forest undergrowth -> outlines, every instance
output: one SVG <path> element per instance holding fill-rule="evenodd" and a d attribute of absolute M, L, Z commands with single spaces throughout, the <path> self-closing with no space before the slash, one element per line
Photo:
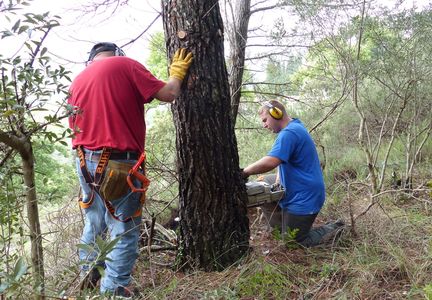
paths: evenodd
<path fill-rule="evenodd" d="M 198 270 L 187 273 L 177 270 L 175 250 L 156 251 L 150 253 L 146 250 L 147 240 L 142 244 L 139 258 L 133 273 L 133 288 L 137 299 L 432 299 L 432 218 L 431 192 L 425 187 L 409 193 L 399 190 L 387 193 L 372 205 L 364 191 L 354 189 L 349 193 L 341 187 L 338 197 L 329 196 L 325 208 L 318 217 L 315 226 L 339 218 L 345 220 L 346 226 L 338 239 L 331 240 L 325 245 L 308 249 L 301 248 L 290 241 L 283 241 L 267 227 L 257 208 L 248 209 L 251 233 L 250 241 L 251 253 L 241 261 L 222 272 L 203 272 Z M 78 264 L 76 250 L 83 221 L 74 198 L 66 206 L 48 215 L 47 224 L 50 234 L 46 239 L 47 290 L 53 297 L 66 296 L 76 299 L 102 299 L 96 291 L 79 292 Z M 359 218 L 353 218 L 363 213 Z"/>

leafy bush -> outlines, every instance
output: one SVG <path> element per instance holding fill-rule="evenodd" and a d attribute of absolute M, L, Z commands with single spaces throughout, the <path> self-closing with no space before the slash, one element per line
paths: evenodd
<path fill-rule="evenodd" d="M 38 188 L 39 198 L 41 203 L 54 202 L 58 203 L 75 190 L 74 187 L 77 183 L 75 169 L 67 149 L 66 146 L 61 145 L 47 144 L 42 141 L 35 141 L 34 145 L 35 151 L 35 174 L 36 184 Z"/>
<path fill-rule="evenodd" d="M 21 294 L 21 291 L 25 285 L 25 280 L 26 280 L 25 276 L 27 273 L 28 267 L 26 263 L 24 258 L 20 257 L 16 262 L 14 267 L 11 273 L 7 274 L 0 271 L 0 296 L 4 295 L 7 297 L 16 297 Z"/>

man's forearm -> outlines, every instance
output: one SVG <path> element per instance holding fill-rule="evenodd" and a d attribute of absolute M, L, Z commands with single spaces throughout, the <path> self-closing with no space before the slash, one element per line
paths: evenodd
<path fill-rule="evenodd" d="M 181 89 L 181 87 L 182 81 L 176 78 L 172 77 L 170 77 L 168 81 L 154 96 L 157 99 L 164 102 L 172 102 L 175 98 L 179 96 Z"/>
<path fill-rule="evenodd" d="M 246 176 L 248 176 L 258 174 L 265 173 L 277 167 L 281 162 L 278 158 L 273 157 L 269 156 L 266 156 L 244 168 L 242 173 Z"/>

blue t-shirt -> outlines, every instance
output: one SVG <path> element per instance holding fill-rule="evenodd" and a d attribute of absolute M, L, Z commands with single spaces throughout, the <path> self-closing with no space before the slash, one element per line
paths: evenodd
<path fill-rule="evenodd" d="M 323 205 L 325 198 L 325 187 L 317 151 L 314 143 L 309 133 L 300 120 L 294 118 L 285 128 L 280 131 L 268 155 L 279 159 L 283 162 L 279 165 L 279 171 L 281 183 L 285 190 L 285 196 L 280 202 L 281 208 L 285 209 L 290 213 L 297 215 L 306 215 L 318 213 Z"/>

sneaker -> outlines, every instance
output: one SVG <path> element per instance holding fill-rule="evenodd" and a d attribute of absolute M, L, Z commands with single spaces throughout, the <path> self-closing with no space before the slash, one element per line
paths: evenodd
<path fill-rule="evenodd" d="M 101 275 L 98 269 L 96 268 L 94 268 L 89 271 L 81 281 L 80 290 L 90 289 L 94 289 L 96 288 L 98 283 L 101 278 Z"/>

